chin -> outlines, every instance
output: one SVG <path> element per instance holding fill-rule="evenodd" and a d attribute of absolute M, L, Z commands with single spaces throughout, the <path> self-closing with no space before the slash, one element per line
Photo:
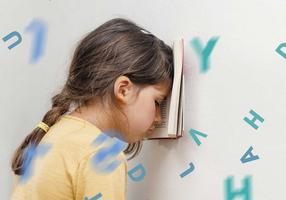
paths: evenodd
<path fill-rule="evenodd" d="M 128 144 L 129 143 L 132 144 L 130 143 L 135 143 L 139 141 L 142 141 L 145 137 L 146 139 L 146 134 L 144 134 L 144 135 L 138 138 L 130 138 L 132 139 L 128 140 Z"/>
<path fill-rule="evenodd" d="M 128 138 L 126 142 L 130 144 L 134 143 L 138 141 L 138 138 Z"/>
<path fill-rule="evenodd" d="M 143 132 L 140 131 L 140 135 L 139 133 L 138 135 L 139 131 L 138 132 L 134 131 L 129 133 L 125 138 L 125 141 L 129 143 L 130 144 L 135 143 L 139 141 L 142 141 L 144 139 L 154 131 L 150 132 L 147 130 Z"/>

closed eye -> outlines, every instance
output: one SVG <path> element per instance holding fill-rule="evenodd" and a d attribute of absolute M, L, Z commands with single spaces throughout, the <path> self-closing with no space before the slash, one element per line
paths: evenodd
<path fill-rule="evenodd" d="M 160 103 L 157 101 L 155 101 L 156 106 L 159 106 L 160 108 Z"/>

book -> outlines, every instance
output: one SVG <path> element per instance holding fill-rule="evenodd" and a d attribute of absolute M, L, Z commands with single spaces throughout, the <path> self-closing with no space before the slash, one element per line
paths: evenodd
<path fill-rule="evenodd" d="M 184 83 L 183 65 L 184 59 L 184 41 L 185 40 L 181 39 L 173 42 L 173 52 L 174 72 L 174 76 L 173 80 L 172 89 L 170 93 L 166 99 L 160 104 L 161 118 L 162 120 L 160 124 L 155 124 L 155 128 L 152 134 L 148 134 L 147 140 L 158 139 L 176 139 L 182 137 L 184 130 Z"/>

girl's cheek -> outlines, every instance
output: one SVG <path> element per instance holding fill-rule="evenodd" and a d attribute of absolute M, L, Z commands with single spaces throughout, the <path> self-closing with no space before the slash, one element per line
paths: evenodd
<path fill-rule="evenodd" d="M 154 100 L 155 99 L 151 98 L 147 100 L 148 104 L 144 105 L 147 107 L 142 107 L 143 109 L 142 111 L 146 113 L 146 119 L 145 119 L 147 123 L 146 125 L 149 126 L 146 128 L 150 128 L 150 127 L 154 121 L 156 116 L 156 106 L 154 102 Z"/>
<path fill-rule="evenodd" d="M 141 108 L 144 110 L 151 114 L 152 112 L 152 114 L 156 111 L 155 104 L 153 101 L 153 98 L 150 98 L 146 100 L 146 104 Z"/>
<path fill-rule="evenodd" d="M 145 117 L 144 121 L 147 123 L 145 124 L 147 129 L 150 128 L 150 127 L 154 121 L 156 114 L 156 108 L 154 104 L 150 104 L 152 105 L 147 105 L 149 106 L 144 108 L 143 106 L 143 113 L 145 113 Z"/>
<path fill-rule="evenodd" d="M 152 113 L 151 111 L 152 115 L 151 117 L 152 121 L 152 123 L 155 119 L 157 110 L 155 105 L 153 105 L 152 108 Z"/>
<path fill-rule="evenodd" d="M 154 115 L 155 118 L 156 108 L 156 107 L 154 103 L 150 105 L 150 112 L 153 116 Z"/>

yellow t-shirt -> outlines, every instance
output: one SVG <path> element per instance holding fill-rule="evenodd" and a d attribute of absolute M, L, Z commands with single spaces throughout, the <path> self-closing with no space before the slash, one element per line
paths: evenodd
<path fill-rule="evenodd" d="M 19 182 L 19 176 L 15 176 L 15 182 L 12 194 L 12 200 L 72 200 L 70 199 L 78 200 L 91 199 L 100 193 L 102 196 L 99 200 L 125 200 L 127 180 L 127 164 L 126 157 L 122 151 L 120 154 L 124 161 L 113 171 L 108 174 L 98 173 L 93 167 L 91 163 L 92 158 L 98 149 L 91 145 L 92 141 L 102 132 L 94 125 L 87 121 L 77 117 L 69 115 L 63 115 L 57 123 L 53 125 L 42 139 L 40 144 L 44 143 L 52 146 L 44 156 L 35 158 L 33 166 L 33 173 L 27 182 Z"/>

